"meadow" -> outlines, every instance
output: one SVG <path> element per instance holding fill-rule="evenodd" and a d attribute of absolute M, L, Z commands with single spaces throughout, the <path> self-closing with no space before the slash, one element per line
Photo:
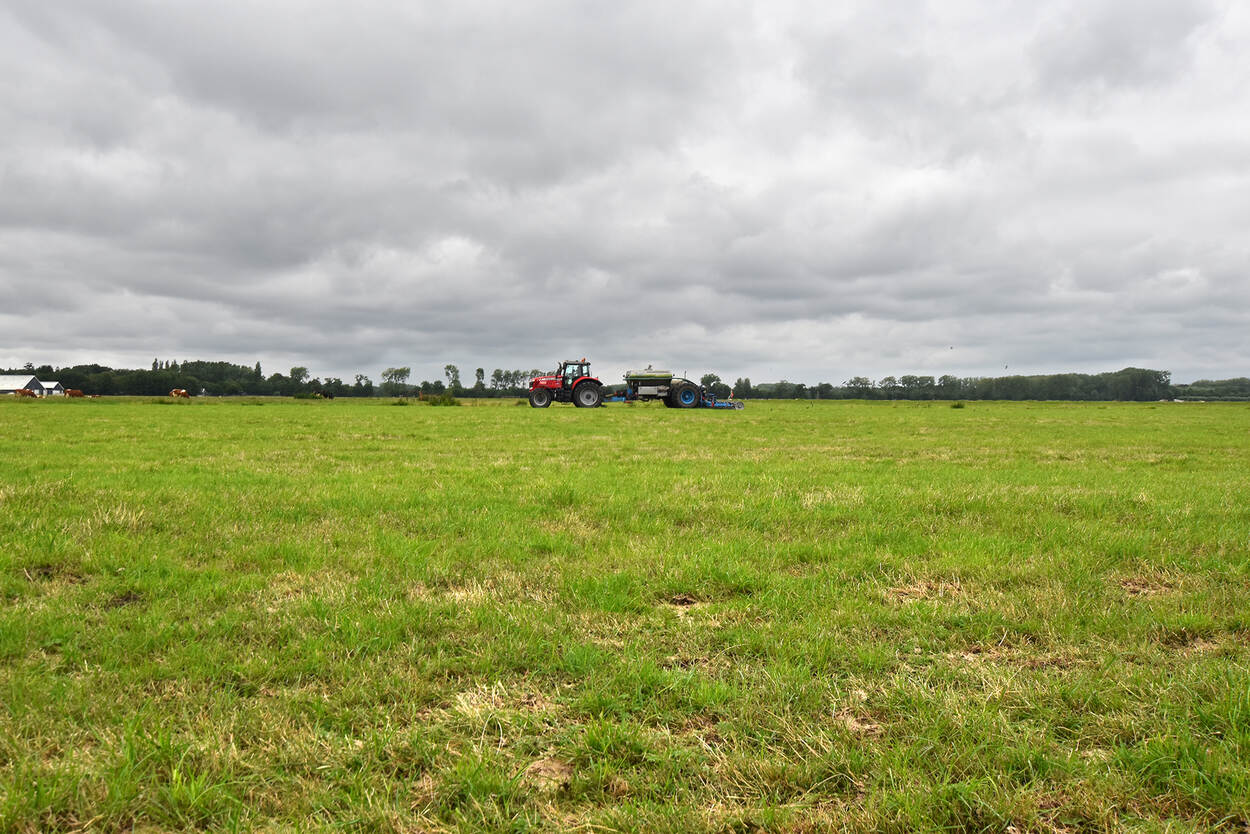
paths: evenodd
<path fill-rule="evenodd" d="M 749 402 L 743 412 L 672 411 L 659 405 L 532 409 L 501 402 L 446 409 L 387 401 L 107 399 L 0 403 L 0 831 L 286 830 L 417 831 L 1250 831 L 1250 405 L 1226 404 Z"/>

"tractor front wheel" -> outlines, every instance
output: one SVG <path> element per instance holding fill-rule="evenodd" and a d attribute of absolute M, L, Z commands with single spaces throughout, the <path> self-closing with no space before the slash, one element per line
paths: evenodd
<path fill-rule="evenodd" d="M 530 391 L 529 400 L 531 407 L 536 408 L 545 408 L 550 405 L 552 398 L 549 390 L 542 388 L 535 388 Z"/>
<path fill-rule="evenodd" d="M 601 405 L 602 399 L 602 393 L 599 386 L 589 382 L 586 382 L 576 388 L 574 394 L 574 404 L 580 408 L 593 408 Z"/>

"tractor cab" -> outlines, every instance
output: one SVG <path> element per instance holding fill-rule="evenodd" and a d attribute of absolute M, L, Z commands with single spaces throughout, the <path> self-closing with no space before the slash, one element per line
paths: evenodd
<path fill-rule="evenodd" d="M 589 364 L 584 359 L 580 361 L 566 361 L 561 363 L 557 376 L 561 378 L 561 387 L 570 391 L 578 381 L 583 378 L 589 376 Z"/>

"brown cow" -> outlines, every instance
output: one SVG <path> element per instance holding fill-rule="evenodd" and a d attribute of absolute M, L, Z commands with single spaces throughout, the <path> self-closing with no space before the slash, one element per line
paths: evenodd
<path fill-rule="evenodd" d="M 190 398 L 190 395 L 186 389 L 176 388 L 171 390 L 169 396 L 175 398 Z"/>
<path fill-rule="evenodd" d="M 82 398 L 86 396 L 83 391 L 79 389 L 66 389 L 65 394 L 66 398 Z"/>
<path fill-rule="evenodd" d="M 36 399 L 37 395 L 32 389 L 17 389 L 14 393 L 15 396 L 19 398 L 27 397 Z"/>

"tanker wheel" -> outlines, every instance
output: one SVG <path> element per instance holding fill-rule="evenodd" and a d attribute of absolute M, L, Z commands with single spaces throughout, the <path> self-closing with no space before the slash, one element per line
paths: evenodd
<path fill-rule="evenodd" d="M 590 382 L 581 384 L 575 391 L 573 399 L 576 407 L 583 408 L 593 408 L 601 405 L 602 399 L 602 393 L 600 387 Z"/>
<path fill-rule="evenodd" d="M 547 389 L 539 388 L 530 390 L 529 401 L 532 408 L 545 408 L 549 406 L 551 402 L 551 393 Z"/>
<path fill-rule="evenodd" d="M 695 408 L 699 403 L 700 397 L 699 392 L 696 386 L 690 383 L 685 383 L 676 388 L 672 393 L 675 405 L 681 408 Z"/>

